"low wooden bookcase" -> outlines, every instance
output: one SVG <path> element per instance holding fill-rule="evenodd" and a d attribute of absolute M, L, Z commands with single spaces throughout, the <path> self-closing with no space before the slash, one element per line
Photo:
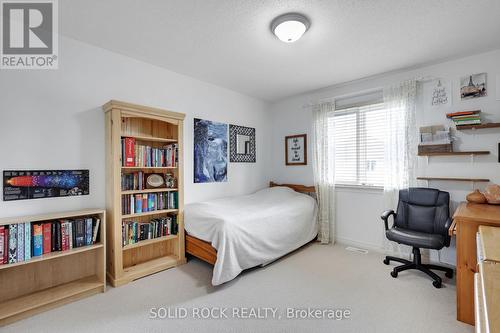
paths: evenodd
<path fill-rule="evenodd" d="M 100 219 L 99 240 L 96 244 L 75 248 L 69 250 L 47 253 L 22 262 L 0 265 L 0 325 L 2 326 L 61 305 L 98 293 L 104 292 L 106 287 L 105 266 L 105 235 L 106 225 L 105 210 L 90 209 L 77 211 L 0 219 L 0 225 L 9 225 L 30 222 L 46 222 L 63 219 L 70 219 L 82 217 L 95 217 Z"/>
<path fill-rule="evenodd" d="M 142 277 L 185 263 L 183 211 L 183 124 L 185 114 L 113 100 L 102 106 L 106 116 L 106 193 L 106 202 L 108 217 L 108 242 L 107 274 L 109 282 L 115 287 L 125 284 Z M 122 140 L 133 139 L 136 145 L 146 146 L 157 149 L 162 149 L 167 145 L 177 145 L 178 151 L 178 160 L 177 165 L 171 166 L 139 166 L 134 162 L 134 166 L 126 166 L 123 161 Z M 148 223 L 153 219 L 169 217 L 176 217 L 178 225 L 178 233 L 140 241 L 130 244 L 123 245 L 122 226 L 124 222 Z M 165 209 L 142 212 L 123 212 L 123 196 L 130 195 L 153 194 L 162 192 L 177 192 L 177 206 L 173 209 Z M 122 190 L 122 176 L 140 171 L 146 174 L 172 174 L 176 180 L 177 185 L 174 189 L 166 187 Z"/>

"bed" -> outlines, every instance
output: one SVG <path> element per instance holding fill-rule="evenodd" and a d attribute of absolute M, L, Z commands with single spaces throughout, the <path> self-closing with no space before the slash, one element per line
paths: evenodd
<path fill-rule="evenodd" d="M 246 269 L 267 264 L 293 251 L 315 239 L 318 231 L 317 224 L 317 206 L 314 187 L 291 184 L 278 184 L 271 182 L 270 187 L 249 195 L 218 199 L 204 202 L 190 204 L 185 207 L 184 215 L 186 234 L 186 252 L 207 262 L 214 265 L 212 281 L 212 285 L 219 285 L 233 279 Z"/>

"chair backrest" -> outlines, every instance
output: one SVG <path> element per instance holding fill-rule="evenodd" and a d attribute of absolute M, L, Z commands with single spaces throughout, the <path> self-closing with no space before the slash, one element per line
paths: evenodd
<path fill-rule="evenodd" d="M 427 188 L 410 188 L 399 191 L 399 199 L 395 224 L 396 226 L 412 230 L 434 234 L 440 234 L 447 238 L 448 234 L 445 225 L 449 218 L 449 203 L 450 197 L 448 192 L 441 191 L 437 189 Z"/>

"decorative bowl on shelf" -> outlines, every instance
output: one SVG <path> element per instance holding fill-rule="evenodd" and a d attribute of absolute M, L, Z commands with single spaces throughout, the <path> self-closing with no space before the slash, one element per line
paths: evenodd
<path fill-rule="evenodd" d="M 149 189 L 159 188 L 164 186 L 165 182 L 165 181 L 162 175 L 160 174 L 153 173 L 146 176 L 146 187 Z"/>
<path fill-rule="evenodd" d="M 487 203 L 487 200 L 485 196 L 480 191 L 476 189 L 476 190 L 470 193 L 466 196 L 466 200 L 471 203 L 483 204 Z"/>

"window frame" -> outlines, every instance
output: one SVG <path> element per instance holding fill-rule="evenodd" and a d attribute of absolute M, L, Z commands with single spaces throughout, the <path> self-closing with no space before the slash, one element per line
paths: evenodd
<path fill-rule="evenodd" d="M 328 117 L 335 117 L 347 115 L 351 114 L 355 114 L 356 134 L 355 141 L 356 139 L 356 182 L 338 182 L 335 176 L 335 181 L 334 185 L 340 188 L 361 189 L 374 190 L 378 191 L 383 190 L 384 186 L 383 184 L 373 184 L 363 183 L 360 181 L 361 175 L 360 156 L 361 158 L 361 136 L 363 135 L 361 132 L 361 114 L 367 112 L 373 112 L 377 110 L 367 111 L 361 111 L 360 109 L 363 107 L 379 106 L 384 110 L 384 103 L 377 101 L 378 102 L 366 103 L 362 103 L 358 105 L 351 105 L 332 112 Z"/>

